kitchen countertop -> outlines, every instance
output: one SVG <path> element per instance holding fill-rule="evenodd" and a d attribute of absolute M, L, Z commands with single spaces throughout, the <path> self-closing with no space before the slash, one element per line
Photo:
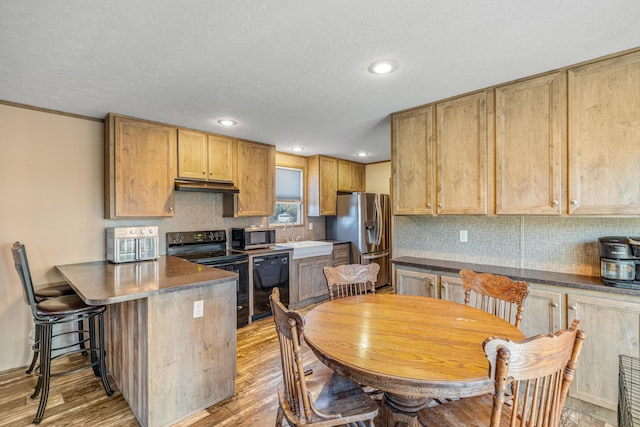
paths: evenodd
<path fill-rule="evenodd" d="M 212 285 L 237 279 L 237 274 L 223 270 L 202 266 L 174 256 L 161 256 L 155 261 L 147 261 L 131 263 L 114 264 L 107 261 L 99 261 L 55 266 L 58 270 L 83 300 L 86 304 L 97 305 L 110 304 L 143 298 L 156 294 L 175 291 L 205 284 Z"/>
<path fill-rule="evenodd" d="M 467 269 L 478 272 L 484 272 L 506 276 L 512 279 L 543 284 L 563 286 L 571 288 L 584 289 L 615 294 L 620 294 L 636 296 L 640 296 L 640 291 L 636 290 L 613 287 L 604 285 L 599 277 L 570 274 L 518 268 L 459 262 L 416 257 L 404 257 L 393 258 L 390 263 L 405 266 L 433 270 L 441 272 L 459 273 L 460 269 Z"/>
<path fill-rule="evenodd" d="M 263 248 L 246 250 L 233 249 L 233 252 L 241 253 L 246 254 L 250 256 L 261 255 L 266 255 L 275 253 L 286 252 L 291 252 L 294 250 L 291 248 L 287 248 L 275 246 L 271 246 L 267 248 Z"/>

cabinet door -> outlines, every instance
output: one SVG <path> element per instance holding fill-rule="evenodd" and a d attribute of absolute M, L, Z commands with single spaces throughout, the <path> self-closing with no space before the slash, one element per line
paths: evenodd
<path fill-rule="evenodd" d="M 400 294 L 423 296 L 435 298 L 437 295 L 437 284 L 438 276 L 435 274 L 399 268 L 394 268 L 394 283 L 395 293 Z"/>
<path fill-rule="evenodd" d="M 313 297 L 315 289 L 314 281 L 316 266 L 314 260 L 304 260 L 297 261 L 297 276 L 299 292 L 298 290 L 299 302 Z"/>
<path fill-rule="evenodd" d="M 105 195 L 105 213 L 107 218 L 134 217 L 170 217 L 174 215 L 174 204 L 173 191 L 176 174 L 177 129 L 173 127 L 117 116 L 109 115 L 106 123 L 108 135 L 105 157 L 106 190 Z"/>
<path fill-rule="evenodd" d="M 564 73 L 554 73 L 507 86 L 496 88 L 496 214 L 522 214 L 561 215 L 563 206 L 561 161 L 563 149 L 566 144 L 566 78 Z"/>
<path fill-rule="evenodd" d="M 237 212 L 237 216 L 269 216 L 273 215 L 275 208 L 275 147 L 267 145 L 245 141 L 238 141 L 238 156 L 237 185 L 239 189 Z"/>
<path fill-rule="evenodd" d="M 486 92 L 481 92 L 436 104 L 437 129 L 436 142 L 436 184 L 437 214 L 487 214 L 487 144 L 486 111 Z"/>
<path fill-rule="evenodd" d="M 393 203 L 392 210 L 394 215 L 421 215 L 433 213 L 434 160 L 433 155 L 433 105 L 402 113 L 394 114 L 392 118 L 392 143 L 391 148 Z"/>
<path fill-rule="evenodd" d="M 332 259 L 330 255 L 325 257 L 319 257 L 315 262 L 315 267 L 314 276 L 313 280 L 314 286 L 313 296 L 316 297 L 326 295 L 328 295 L 328 286 L 326 278 L 324 274 L 323 268 L 332 265 Z"/>
<path fill-rule="evenodd" d="M 582 321 L 578 327 L 586 332 L 586 340 L 580 358 L 576 376 L 570 389 L 569 396 L 615 411 L 617 407 L 618 385 L 618 356 L 621 354 L 634 357 L 640 357 L 639 341 L 640 337 L 640 303 L 606 299 L 601 296 L 597 297 L 568 294 L 568 320 L 569 324 L 576 318 Z"/>
<path fill-rule="evenodd" d="M 332 265 L 332 260 L 330 256 L 324 256 L 322 257 L 314 257 L 301 259 L 295 261 L 294 270 L 297 274 L 298 286 L 298 296 L 300 302 L 312 298 L 328 294 L 327 282 L 324 276 L 323 267 Z"/>
<path fill-rule="evenodd" d="M 526 336 L 533 336 L 539 334 L 550 334 L 562 328 L 562 314 L 564 311 L 562 304 L 562 293 L 545 290 L 535 289 L 530 286 L 529 292 L 524 302 L 524 310 L 520 328 Z"/>
<path fill-rule="evenodd" d="M 569 163 L 569 214 L 637 215 L 640 210 L 640 180 L 637 175 L 640 160 L 640 52 L 626 55 L 568 70 L 569 134 L 568 159 Z"/>
<path fill-rule="evenodd" d="M 352 184 L 354 192 L 366 192 L 366 166 L 363 164 L 354 162 L 353 165 Z"/>
<path fill-rule="evenodd" d="M 201 132 L 197 132 L 184 129 L 178 129 L 178 175 L 180 178 L 203 179 L 207 179 L 207 171 L 208 167 L 207 162 L 207 149 L 208 145 L 207 140 L 207 134 Z"/>
<path fill-rule="evenodd" d="M 317 216 L 336 215 L 336 210 L 337 192 L 338 186 L 337 182 L 338 178 L 338 159 L 316 155 L 307 158 L 307 188 L 308 216 Z"/>
<path fill-rule="evenodd" d="M 353 191 L 353 163 L 348 161 L 339 159 L 338 162 L 338 191 Z"/>
<path fill-rule="evenodd" d="M 208 135 L 208 174 L 207 179 L 211 181 L 224 182 L 233 182 L 233 171 L 235 147 L 234 146 L 234 139 L 216 135 Z"/>
<path fill-rule="evenodd" d="M 439 297 L 442 299 L 459 303 L 464 304 L 465 295 L 462 280 L 458 277 L 444 276 L 440 276 L 439 281 Z"/>

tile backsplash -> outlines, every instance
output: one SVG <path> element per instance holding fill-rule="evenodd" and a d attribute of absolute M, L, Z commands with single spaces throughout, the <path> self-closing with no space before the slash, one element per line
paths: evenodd
<path fill-rule="evenodd" d="M 106 220 L 105 227 L 147 225 L 155 225 L 159 226 L 160 246 L 160 254 L 164 255 L 166 251 L 166 242 L 165 237 L 167 232 L 198 230 L 214 230 L 223 229 L 229 232 L 233 227 L 268 226 L 268 218 L 264 217 L 236 218 L 223 217 L 223 207 L 222 194 L 217 193 L 185 192 L 176 191 L 174 195 L 175 199 L 175 215 L 171 218 L 154 218 L 118 220 Z M 308 218 L 305 226 L 296 226 L 294 232 L 294 239 L 307 240 L 324 239 L 326 235 L 324 218 Z M 277 242 L 283 242 L 291 236 L 290 228 L 285 232 L 283 227 L 275 227 Z M 313 223 L 313 230 L 309 230 L 309 223 Z M 231 239 L 228 234 L 227 239 Z"/>
<path fill-rule="evenodd" d="M 414 256 L 540 270 L 595 276 L 599 276 L 599 255 L 597 243 L 597 237 L 612 235 L 635 236 L 640 235 L 640 218 L 557 217 L 521 216 L 482 217 L 478 216 L 394 216 L 393 257 Z M 465 244 L 459 241 L 460 230 L 467 230 L 468 240 Z"/>

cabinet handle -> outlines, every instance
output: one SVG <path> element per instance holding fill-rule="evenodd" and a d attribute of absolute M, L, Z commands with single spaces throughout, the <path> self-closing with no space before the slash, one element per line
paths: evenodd
<path fill-rule="evenodd" d="M 558 206 L 559 203 L 558 200 L 553 200 L 551 205 L 553 206 L 551 207 L 555 207 Z"/>
<path fill-rule="evenodd" d="M 203 171 L 202 174 L 205 175 L 206 175 L 206 171 Z"/>
<path fill-rule="evenodd" d="M 443 208 L 443 204 L 441 203 L 439 203 L 438 206 L 439 209 L 442 209 Z"/>
<path fill-rule="evenodd" d="M 558 303 L 554 303 L 556 302 L 552 303 L 551 302 L 551 307 L 556 308 L 559 306 Z"/>
<path fill-rule="evenodd" d="M 569 309 L 573 311 L 574 311 L 578 308 L 574 305 L 570 305 L 572 306 L 569 306 Z"/>
<path fill-rule="evenodd" d="M 429 209 L 433 208 L 431 207 L 433 206 L 429 203 L 425 206 Z"/>
<path fill-rule="evenodd" d="M 170 212 L 174 211 L 173 210 L 173 207 L 169 207 L 168 210 Z"/>
<path fill-rule="evenodd" d="M 572 199 L 570 203 L 572 204 L 570 205 L 574 205 L 574 206 L 578 204 L 578 203 L 577 199 Z"/>

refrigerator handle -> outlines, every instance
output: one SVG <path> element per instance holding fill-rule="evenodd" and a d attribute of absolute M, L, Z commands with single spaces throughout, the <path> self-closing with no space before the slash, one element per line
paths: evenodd
<path fill-rule="evenodd" d="M 382 235 L 382 212 L 380 200 L 380 194 L 376 194 L 375 199 L 376 224 L 376 245 L 380 246 Z"/>

